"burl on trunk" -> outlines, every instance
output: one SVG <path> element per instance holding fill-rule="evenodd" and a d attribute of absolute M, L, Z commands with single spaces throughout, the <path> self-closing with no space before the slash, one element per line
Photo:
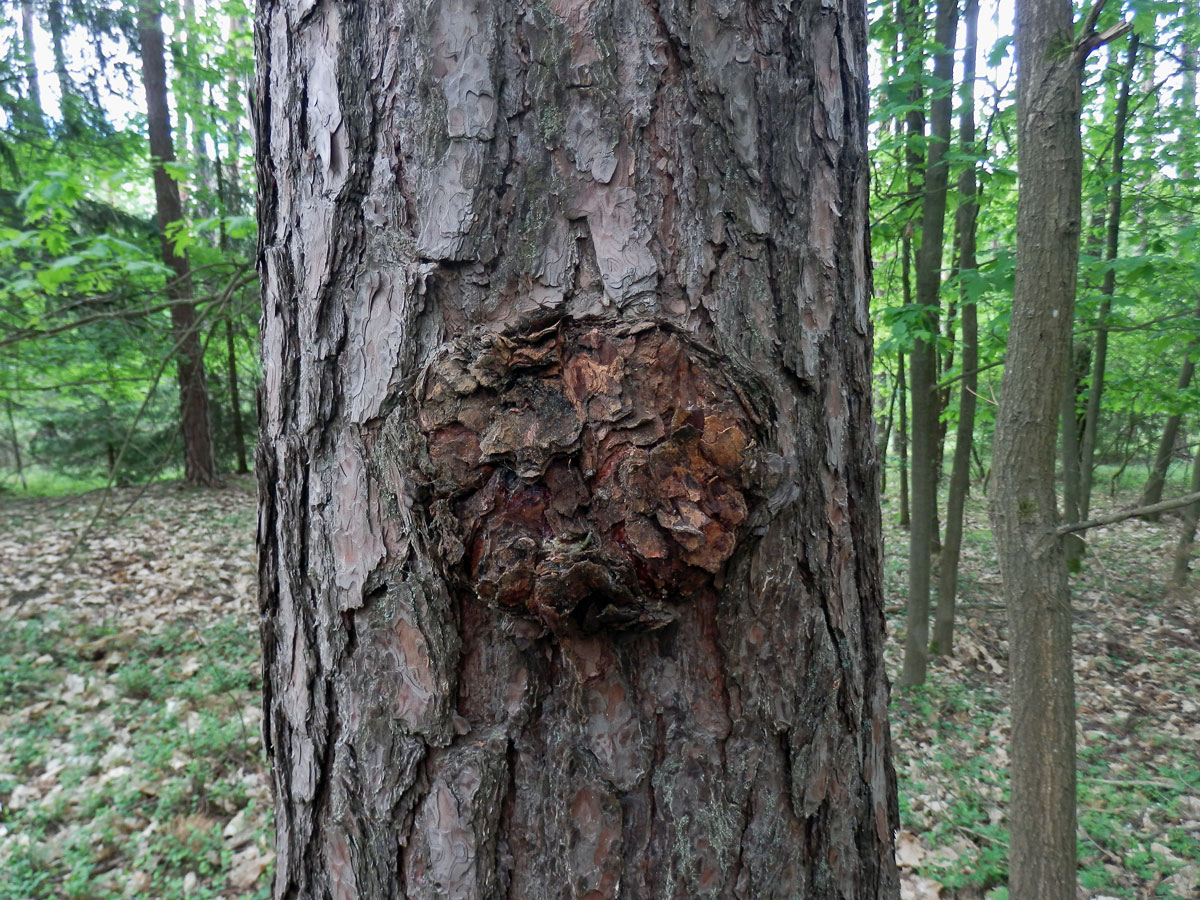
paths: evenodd
<path fill-rule="evenodd" d="M 267 745 L 276 784 L 277 897 L 893 898 L 895 786 L 888 755 L 876 459 L 871 424 L 865 145 L 865 9 L 860 5 L 432 0 L 428 4 L 262 0 L 256 22 L 264 366 L 259 535 Z"/>

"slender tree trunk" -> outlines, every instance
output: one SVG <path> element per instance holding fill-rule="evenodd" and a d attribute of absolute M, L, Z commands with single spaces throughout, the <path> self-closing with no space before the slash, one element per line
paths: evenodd
<path fill-rule="evenodd" d="M 1012 704 L 1009 893 L 1020 900 L 1076 900 L 1075 728 L 1070 597 L 1061 541 L 1052 535 L 1058 521 L 1055 493 L 1055 448 L 1063 382 L 1071 341 L 1081 220 L 1082 151 L 1080 139 L 1081 83 L 1085 55 L 1100 41 L 1089 18 L 1076 45 L 1070 0 L 1016 0 L 1018 186 L 1017 253 L 1012 317 L 993 452 L 995 481 L 990 500 L 990 514 L 1008 609 Z"/>
<path fill-rule="evenodd" d="M 176 68 L 182 76 L 176 82 L 182 96 L 176 106 L 181 110 L 178 120 L 180 143 L 190 155 L 192 190 L 186 200 L 196 216 L 208 217 L 215 213 L 212 165 L 204 135 L 211 129 L 210 116 L 205 113 L 204 92 L 204 80 L 201 73 L 202 57 L 202 39 L 197 35 L 198 25 L 195 0 L 181 0 L 180 9 L 184 40 L 176 44 Z M 210 97 L 208 106 L 215 108 Z"/>
<path fill-rule="evenodd" d="M 929 337 L 916 339 L 910 358 L 910 382 L 912 401 L 912 524 L 910 529 L 909 586 L 904 662 L 900 681 L 905 687 L 924 683 L 928 659 L 930 582 L 937 513 L 937 449 L 938 425 L 936 336 L 938 331 L 937 309 L 939 301 L 949 167 L 945 160 L 951 132 L 953 57 L 957 19 L 957 0 L 938 0 L 935 18 L 934 80 L 939 87 L 931 99 L 930 134 L 922 208 L 922 240 L 917 260 L 916 301 L 922 310 L 923 329 Z"/>
<path fill-rule="evenodd" d="M 246 452 L 244 428 L 241 410 L 237 368 L 237 359 L 234 338 L 233 315 L 232 310 L 225 315 L 225 333 L 229 390 L 229 401 L 237 468 L 239 475 L 249 472 Z"/>
<path fill-rule="evenodd" d="M 1081 489 L 1079 439 L 1080 435 L 1078 405 L 1081 377 L 1081 371 L 1086 374 L 1088 357 L 1086 347 L 1072 343 L 1066 373 L 1063 382 L 1060 417 L 1061 453 L 1063 472 L 1063 506 L 1067 521 L 1073 522 L 1082 521 L 1080 505 Z M 1080 536 L 1072 534 L 1064 537 L 1064 560 L 1069 572 L 1078 572 L 1081 567 L 1085 544 Z"/>
<path fill-rule="evenodd" d="M 1112 150 L 1111 185 L 1109 193 L 1106 228 L 1105 260 L 1108 265 L 1104 275 L 1101 291 L 1103 297 L 1098 314 L 1084 431 L 1081 444 L 1080 483 L 1080 515 L 1084 520 L 1088 517 L 1094 474 L 1095 454 L 1106 368 L 1108 336 L 1108 319 L 1115 287 L 1116 275 L 1113 265 L 1118 253 L 1122 207 L 1122 184 L 1125 134 L 1129 105 L 1129 97 L 1134 74 L 1138 40 L 1135 32 L 1130 37 L 1127 69 L 1121 85 L 1115 114 Z"/>
<path fill-rule="evenodd" d="M 1143 492 L 1141 505 L 1151 505 L 1161 500 L 1166 477 L 1178 438 L 1182 417 L 1181 413 L 1173 412 L 1167 418 L 1152 467 Z M 1195 365 L 1193 357 L 1197 350 L 1197 341 L 1191 341 L 1184 350 L 1185 358 L 1177 382 L 1177 392 L 1181 393 L 1189 387 L 1193 377 Z M 1158 515 L 1145 517 L 1150 521 L 1157 521 Z"/>
<path fill-rule="evenodd" d="M 953 386 L 937 387 L 941 382 L 952 375 L 955 363 L 954 359 L 957 340 L 957 305 L 948 301 L 942 339 L 946 344 L 946 351 L 936 360 L 938 368 L 934 381 L 936 433 L 934 443 L 934 477 L 935 491 L 934 518 L 932 528 L 932 552 L 939 555 L 942 548 L 939 510 L 936 498 L 936 490 L 942 484 L 945 470 L 945 445 L 949 430 L 948 413 Z M 951 236 L 951 254 L 955 253 L 957 236 Z M 953 273 L 955 264 L 952 258 L 951 269 Z"/>
<path fill-rule="evenodd" d="M 897 395 L 896 391 L 892 390 L 889 399 L 888 407 L 877 445 L 877 455 L 880 461 L 880 497 L 886 496 L 887 488 L 887 464 L 894 424 Z"/>
<path fill-rule="evenodd" d="M 963 288 L 960 293 L 963 374 L 960 381 L 959 410 L 946 515 L 946 538 L 941 550 L 933 646 L 934 653 L 952 654 L 959 559 L 961 548 L 965 503 L 969 488 L 978 381 L 978 329 L 976 304 Z M 979 0 L 966 0 L 964 11 L 965 39 L 960 121 L 960 145 L 965 157 L 975 156 L 974 85 L 977 46 Z M 958 183 L 959 205 L 956 215 L 959 274 L 975 271 L 976 267 L 977 188 L 976 167 L 973 162 L 964 168 Z"/>
<path fill-rule="evenodd" d="M 907 395 L 905 369 L 905 357 L 903 353 L 898 353 L 897 390 L 899 397 L 899 421 L 898 442 L 899 460 L 900 506 L 899 525 L 903 528 L 909 528 L 911 524 L 909 483 L 908 446 Z"/>
<path fill-rule="evenodd" d="M 15 467 L 23 489 L 28 491 L 28 486 L 24 471 L 19 439 L 13 414 L 13 404 L 11 398 L 5 398 L 5 410 L 8 421 L 11 447 L 13 452 Z"/>
<path fill-rule="evenodd" d="M 918 50 L 924 42 L 927 25 L 923 1 L 919 0 L 896 0 L 895 11 L 906 59 L 905 72 L 910 86 L 908 95 L 909 105 L 904 117 L 905 145 L 905 174 L 908 197 L 914 212 L 902 233 L 901 254 L 903 302 L 906 308 L 912 304 L 912 241 L 915 231 L 920 228 L 920 203 L 925 161 L 919 145 L 924 140 L 925 118 L 923 104 L 923 56 Z M 909 455 L 908 397 L 905 353 L 898 353 L 898 389 L 900 393 L 900 512 L 899 525 L 904 528 L 911 528 L 911 503 Z"/>
<path fill-rule="evenodd" d="M 32 0 L 21 0 L 21 16 L 22 38 L 21 50 L 22 60 L 25 70 L 27 98 L 27 116 L 32 127 L 37 131 L 45 131 L 45 118 L 42 100 L 39 73 L 35 55 L 34 24 L 34 10 Z"/>
<path fill-rule="evenodd" d="M 68 68 L 66 47 L 67 25 L 63 15 L 63 0 L 47 0 L 45 8 L 50 35 L 55 75 L 59 85 L 61 111 L 64 125 L 69 134 L 79 134 L 83 126 L 81 119 L 81 105 L 82 99 Z"/>
<path fill-rule="evenodd" d="M 906 179 L 909 198 L 918 211 L 911 221 L 915 228 L 920 228 L 919 202 L 924 175 L 925 156 L 921 146 L 925 135 L 925 118 L 923 94 L 924 72 L 923 46 L 927 29 L 927 20 L 924 0 L 896 0 L 895 11 L 906 58 L 904 72 L 909 84 L 908 105 L 904 118 Z M 911 248 L 911 233 L 907 230 L 905 234 Z M 906 295 L 905 302 L 910 302 Z"/>
<path fill-rule="evenodd" d="M 1176 587 L 1181 588 L 1187 584 L 1190 574 L 1190 561 L 1194 551 L 1197 525 L 1200 520 L 1200 503 L 1193 503 L 1184 509 L 1179 541 L 1176 549 L 1171 584 Z M 1200 449 L 1193 454 L 1191 475 L 1190 492 L 1194 493 L 1200 490 Z"/>
<path fill-rule="evenodd" d="M 1173 412 L 1166 421 L 1153 466 L 1143 492 L 1142 505 L 1150 505 L 1160 500 L 1175 447 L 1181 422 L 1181 414 Z M 1190 113 L 1194 118 L 1196 110 L 1197 66 L 1200 62 L 1195 47 L 1186 42 L 1183 47 L 1183 93 L 1181 105 L 1185 114 Z M 1198 342 L 1194 340 L 1187 345 L 1183 363 L 1177 383 L 1177 389 L 1180 393 L 1190 385 L 1194 371 L 1194 356 L 1198 348 Z M 1184 181 L 1195 177 L 1194 167 L 1190 163 L 1180 168 Z M 1200 305 L 1198 303 L 1196 316 L 1200 321 Z M 1184 158 L 1191 160 L 1193 155 L 1189 154 Z M 1187 220 L 1190 224 L 1190 215 Z"/>
<path fill-rule="evenodd" d="M 528 5 L 512 0 L 298 4 L 265 0 L 258 4 L 256 110 L 264 347 L 259 540 L 266 696 L 264 730 L 276 791 L 276 898 L 897 898 L 895 792 L 889 764 L 877 472 L 872 422 L 866 159 L 865 5 Z"/>
<path fill-rule="evenodd" d="M 234 306 L 232 296 L 224 317 L 230 412 L 237 468 L 239 475 L 249 472 L 246 452 L 244 428 L 240 400 L 234 330 Z M 235 214 L 236 202 L 228 187 L 222 159 L 218 148 L 214 162 L 218 202 L 222 218 L 218 230 L 218 246 L 222 254 L 227 256 L 229 252 L 229 239 L 224 217 Z"/>
<path fill-rule="evenodd" d="M 163 259 L 174 276 L 168 283 L 167 294 L 172 300 L 185 301 L 193 297 L 191 274 L 187 259 L 176 252 L 168 233 L 169 227 L 183 218 L 178 184 L 165 167 L 175 160 L 171 131 L 160 8 L 156 0 L 141 0 L 138 10 L 138 27 L 142 58 L 142 75 L 147 101 L 149 135 Z M 171 309 L 173 335 L 176 345 L 185 480 L 192 484 L 212 484 L 217 481 L 212 442 L 207 389 L 205 383 L 203 358 L 194 304 L 179 301 Z"/>

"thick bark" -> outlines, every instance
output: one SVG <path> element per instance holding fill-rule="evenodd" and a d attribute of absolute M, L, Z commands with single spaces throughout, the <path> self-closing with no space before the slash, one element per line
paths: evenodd
<path fill-rule="evenodd" d="M 865 7 L 519 3 L 509 0 L 301 4 L 261 1 L 255 23 L 264 351 L 259 542 L 266 686 L 265 733 L 276 789 L 276 897 L 755 897 L 884 898 L 898 895 L 891 843 L 897 815 L 888 747 L 875 449 L 871 425 L 865 146 Z"/>
<path fill-rule="evenodd" d="M 945 541 L 941 551 L 932 651 L 943 654 L 952 654 L 959 559 L 962 539 L 965 503 L 969 488 L 978 381 L 978 316 L 974 301 L 963 288 L 960 292 L 960 315 L 962 335 L 962 369 L 954 452 L 947 504 Z M 975 155 L 974 87 L 977 45 L 979 0 L 966 0 L 963 14 L 965 38 L 959 138 L 964 157 Z M 958 183 L 959 206 L 956 212 L 959 275 L 976 270 L 977 190 L 975 164 L 964 167 Z"/>
<path fill-rule="evenodd" d="M 1081 443 L 1079 514 L 1084 518 L 1088 515 L 1094 477 L 1095 455 L 1106 368 L 1108 337 L 1108 322 L 1116 281 L 1114 262 L 1118 254 L 1122 208 L 1122 187 L 1125 135 L 1138 43 L 1137 34 L 1130 35 L 1127 70 L 1122 81 L 1115 112 L 1112 149 L 1111 182 L 1106 219 L 1105 260 L 1108 264 L 1101 287 L 1102 299 L 1098 314 L 1084 427 Z"/>
<path fill-rule="evenodd" d="M 1075 47 L 1070 0 L 1016 0 L 1018 182 L 1017 253 L 1012 318 L 993 448 L 994 486 L 990 500 L 990 514 L 1008 609 L 1012 704 L 1009 893 L 1023 900 L 1074 900 L 1076 893 L 1075 745 L 1071 605 L 1061 541 L 1051 535 L 1058 522 L 1055 493 L 1055 448 L 1063 382 L 1071 340 L 1081 219 L 1082 152 L 1080 134 L 1082 63 L 1095 35 L 1089 22 L 1081 46 Z"/>
<path fill-rule="evenodd" d="M 193 296 L 191 274 L 187 259 L 176 252 L 167 232 L 170 226 L 182 220 L 182 208 L 178 184 L 166 168 L 175 158 L 171 132 L 160 8 L 155 0 L 142 0 L 138 9 L 138 28 L 142 62 L 142 76 L 147 102 L 148 129 L 163 260 L 174 276 L 168 283 L 167 295 L 170 300 L 187 300 Z M 184 302 L 171 306 L 172 330 L 177 361 L 185 481 L 189 483 L 211 485 L 217 480 L 211 433 L 208 396 L 204 373 L 203 356 L 193 304 Z"/>
<path fill-rule="evenodd" d="M 910 359 L 912 457 L 912 492 L 906 636 L 901 685 L 910 686 L 924 683 L 928 659 L 931 564 L 937 528 L 938 439 L 937 364 L 936 342 L 948 181 L 948 164 L 945 159 L 951 132 L 953 57 L 958 11 L 956 0 L 938 0 L 935 17 L 935 40 L 938 46 L 934 59 L 933 76 L 939 87 L 930 101 L 930 133 L 922 207 L 922 238 L 917 260 L 916 301 L 922 310 L 922 328 L 929 338 L 915 340 Z"/>

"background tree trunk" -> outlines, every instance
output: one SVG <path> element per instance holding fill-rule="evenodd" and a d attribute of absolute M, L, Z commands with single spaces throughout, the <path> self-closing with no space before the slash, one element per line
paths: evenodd
<path fill-rule="evenodd" d="M 1076 776 L 1071 604 L 1061 541 L 1052 534 L 1058 523 L 1055 493 L 1055 448 L 1063 382 L 1071 342 L 1081 221 L 1082 154 L 1080 128 L 1082 66 L 1088 51 L 1100 41 L 1089 18 L 1076 45 L 1070 0 L 1016 0 L 1018 186 L 1017 251 L 1012 318 L 993 451 L 994 486 L 990 500 L 990 514 L 1008 609 L 1012 703 L 1009 895 L 1024 900 L 1073 900 L 1076 896 Z"/>
<path fill-rule="evenodd" d="M 918 0 L 896 0 L 895 12 L 905 55 L 904 71 L 909 83 L 909 105 L 904 116 L 906 185 L 911 213 L 901 239 L 902 288 L 904 307 L 912 303 L 912 274 L 913 236 L 920 225 L 922 187 L 925 163 L 923 148 L 925 121 L 923 98 L 924 57 L 922 52 L 927 26 L 924 4 Z M 904 528 L 911 528 L 909 445 L 907 372 L 905 354 L 898 353 L 898 389 L 901 395 L 899 448 L 900 460 L 900 508 L 899 525 Z"/>
<path fill-rule="evenodd" d="M 189 301 L 193 296 L 191 273 L 187 259 L 176 252 L 167 232 L 170 226 L 182 220 L 182 208 L 178 183 L 165 167 L 175 160 L 169 113 L 160 7 L 155 0 L 142 0 L 138 10 L 138 28 L 142 60 L 142 75 L 147 101 L 147 119 L 163 259 L 175 276 L 168 281 L 167 296 L 174 301 Z M 188 302 L 176 302 L 171 309 L 180 396 L 181 424 L 185 479 L 188 483 L 212 485 L 217 481 L 211 432 L 208 396 L 195 306 Z"/>
<path fill-rule="evenodd" d="M 894 780 L 888 757 L 876 460 L 871 426 L 865 135 L 865 7 L 600 4 L 524 6 L 510 0 L 301 4 L 263 0 L 256 19 L 261 272 L 264 287 L 260 561 L 266 689 L 264 728 L 276 789 L 276 897 L 813 897 L 854 899 L 896 897 Z"/>
<path fill-rule="evenodd" d="M 46 126 L 41 91 L 39 73 L 35 57 L 34 20 L 34 10 L 32 0 L 22 0 L 20 5 L 22 34 L 21 55 L 25 71 L 27 109 L 26 111 L 30 124 L 35 131 L 44 131 Z"/>
<path fill-rule="evenodd" d="M 924 683 L 927 665 L 929 636 L 929 606 L 932 554 L 936 539 L 938 463 L 938 399 L 936 394 L 938 314 L 949 167 L 945 160 L 951 132 L 953 58 L 957 19 L 957 0 L 938 0 L 935 18 L 935 41 L 937 45 L 932 73 L 938 88 L 931 98 L 930 134 L 922 208 L 922 239 L 917 259 L 916 300 L 922 311 L 922 329 L 929 337 L 915 340 L 910 360 L 912 479 L 908 602 L 905 649 L 901 683 L 908 686 Z"/>
<path fill-rule="evenodd" d="M 1193 503 L 1183 509 L 1179 540 L 1175 551 L 1171 583 L 1173 587 L 1182 588 L 1187 584 L 1190 574 L 1190 562 L 1195 548 L 1194 544 L 1197 531 L 1197 525 L 1200 520 L 1200 503 Z M 1200 448 L 1193 453 L 1190 486 L 1190 493 L 1200 492 Z"/>
<path fill-rule="evenodd" d="M 1081 488 L 1080 459 L 1080 427 L 1079 406 L 1080 384 L 1088 369 L 1089 353 L 1087 347 L 1072 342 L 1063 383 L 1060 416 L 1061 454 L 1063 473 L 1063 509 L 1067 522 L 1082 521 L 1080 508 Z M 1072 534 L 1063 537 L 1064 560 L 1069 573 L 1080 571 L 1086 544 L 1080 536 Z"/>
<path fill-rule="evenodd" d="M 1166 421 L 1154 463 L 1143 492 L 1142 505 L 1150 505 L 1162 499 L 1162 493 L 1177 440 L 1182 417 L 1179 413 L 1171 413 Z M 1181 104 L 1185 118 L 1190 113 L 1194 118 L 1196 109 L 1197 67 L 1200 61 L 1195 47 L 1185 41 L 1182 50 L 1183 64 L 1182 71 L 1183 86 Z M 1183 362 L 1177 382 L 1177 391 L 1181 392 L 1190 386 L 1194 371 L 1194 356 L 1198 348 L 1198 342 L 1192 339 L 1185 349 Z M 1184 180 L 1190 180 L 1196 176 L 1191 161 L 1194 157 L 1188 153 L 1180 173 Z M 1200 322 L 1200 304 L 1197 305 L 1196 319 Z"/>
<path fill-rule="evenodd" d="M 962 375 L 960 387 L 958 417 L 946 515 L 946 538 L 941 550 L 933 645 L 934 653 L 952 654 L 959 559 L 961 548 L 965 502 L 970 483 L 970 466 L 973 441 L 978 380 L 978 320 L 975 302 L 965 288 L 960 290 L 962 342 Z M 966 0 L 964 11 L 964 54 L 959 139 L 963 154 L 969 158 L 975 156 L 974 87 L 979 7 L 978 0 Z M 956 215 L 959 275 L 976 270 L 977 185 L 975 163 L 968 163 L 963 170 L 958 183 L 959 205 Z"/>
<path fill-rule="evenodd" d="M 877 441 L 877 455 L 879 459 L 880 481 L 880 496 L 886 496 L 887 490 L 887 472 L 888 468 L 887 461 L 889 453 L 895 416 L 895 409 L 897 394 L 894 388 L 890 393 L 888 408 L 882 426 L 879 430 L 879 437 Z"/>
<path fill-rule="evenodd" d="M 16 471 L 23 490 L 28 490 L 28 484 L 25 476 L 19 438 L 13 414 L 13 403 L 11 398 L 5 397 L 5 408 L 9 429 L 10 444 Z"/>
<path fill-rule="evenodd" d="M 1095 455 L 1107 361 L 1108 323 L 1116 280 L 1114 263 L 1118 253 L 1122 210 L 1122 183 L 1124 156 L 1124 141 L 1128 115 L 1130 90 L 1133 79 L 1138 43 L 1134 33 L 1130 38 L 1127 69 L 1122 81 L 1115 113 L 1111 174 L 1106 223 L 1105 260 L 1107 264 L 1101 288 L 1102 300 L 1098 315 L 1085 422 L 1081 445 L 1079 513 L 1083 519 L 1088 518 L 1094 477 Z"/>
<path fill-rule="evenodd" d="M 907 396 L 905 370 L 905 355 L 899 352 L 897 363 L 897 391 L 899 395 L 899 424 L 898 435 L 900 510 L 898 525 L 903 528 L 909 528 L 911 523 L 909 487 L 908 444 L 909 433 L 907 415 Z"/>
<path fill-rule="evenodd" d="M 1151 505 L 1161 500 L 1167 474 L 1178 440 L 1182 417 L 1181 413 L 1173 412 L 1167 417 L 1152 468 L 1143 491 L 1141 505 Z M 1184 359 L 1177 382 L 1176 390 L 1181 393 L 1189 387 L 1193 376 L 1195 365 L 1193 355 L 1197 350 L 1197 341 L 1191 341 L 1184 349 Z M 1150 521 L 1157 521 L 1157 514 L 1145 517 Z"/>
<path fill-rule="evenodd" d="M 81 99 L 76 85 L 67 65 L 66 45 L 67 25 L 64 18 L 62 0 L 47 0 L 45 6 L 54 62 L 54 72 L 59 85 L 61 111 L 65 128 L 68 134 L 75 135 L 81 134 L 83 129 L 81 118 Z"/>
<path fill-rule="evenodd" d="M 236 462 L 236 472 L 243 475 L 249 471 L 239 389 L 233 322 L 234 314 L 231 306 L 224 318 L 224 326 L 229 392 L 229 402 Z"/>

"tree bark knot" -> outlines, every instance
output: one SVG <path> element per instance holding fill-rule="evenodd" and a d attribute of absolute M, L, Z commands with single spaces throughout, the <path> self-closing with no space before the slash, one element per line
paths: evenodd
<path fill-rule="evenodd" d="M 754 416 L 712 355 L 680 333 L 651 322 L 617 324 L 565 321 L 535 332 L 519 334 L 474 333 L 451 343 L 431 364 L 418 389 L 418 423 L 426 442 L 432 524 L 448 579 L 490 605 L 537 620 L 554 633 L 658 628 L 674 619 L 674 607 L 722 585 L 725 568 L 745 531 L 749 503 L 761 497 L 754 473 L 759 470 Z"/>

